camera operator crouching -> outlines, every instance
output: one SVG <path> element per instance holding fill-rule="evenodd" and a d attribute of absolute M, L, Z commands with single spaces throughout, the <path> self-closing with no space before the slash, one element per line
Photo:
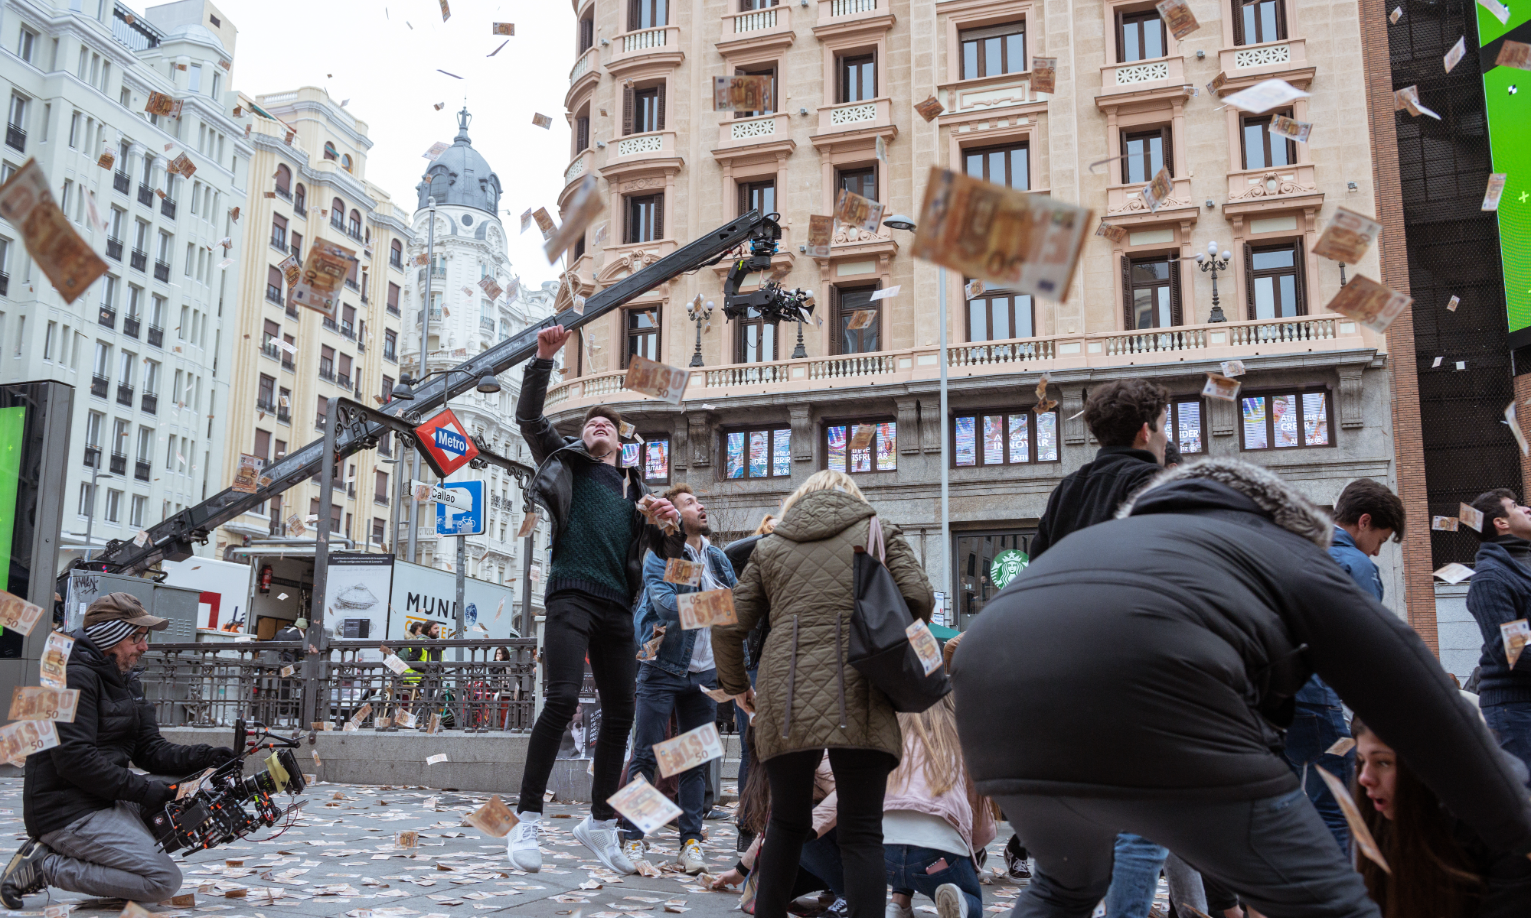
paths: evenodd
<path fill-rule="evenodd" d="M 149 615 L 136 597 L 118 591 L 96 599 L 89 607 L 67 664 L 67 686 L 80 692 L 75 721 L 56 723 L 60 745 L 28 756 L 25 767 L 24 820 L 29 837 L 0 875 L 0 900 L 9 910 L 23 907 L 22 897 L 52 887 L 94 896 L 156 902 L 176 894 L 182 883 L 181 870 L 156 841 L 145 822 L 176 796 L 175 784 L 154 774 L 183 775 L 230 761 L 236 755 L 233 749 L 173 744 L 160 735 L 154 708 L 145 700 L 135 667 L 148 648 L 149 631 L 166 629 L 168 620 Z M 151 774 L 137 774 L 128 768 L 130 761 Z"/>

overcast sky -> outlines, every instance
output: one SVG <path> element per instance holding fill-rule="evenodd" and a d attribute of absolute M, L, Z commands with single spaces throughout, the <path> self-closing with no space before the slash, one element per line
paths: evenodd
<path fill-rule="evenodd" d="M 534 229 L 520 236 L 519 215 L 528 207 L 546 206 L 553 214 L 569 157 L 569 129 L 563 115 L 563 100 L 573 59 L 575 19 L 567 0 L 450 0 L 451 19 L 442 22 L 439 0 L 214 0 L 238 29 L 232 85 L 251 96 L 312 85 L 326 88 L 336 102 L 349 99 L 347 110 L 366 123 L 372 142 L 365 177 L 385 190 L 408 216 L 416 206 L 415 188 L 428 162 L 421 155 L 436 141 L 450 143 L 456 131 L 456 113 L 466 102 L 473 119 L 469 131 L 473 144 L 500 177 L 503 190 L 500 216 L 506 227 L 513 270 L 532 285 L 557 276 L 541 251 L 540 234 Z M 490 34 L 492 21 L 513 22 L 516 34 L 496 56 L 486 57 L 506 38 Z M 539 111 L 554 119 L 551 131 L 533 126 L 532 118 Z M 461 80 L 437 72 L 438 68 L 460 76 Z"/>

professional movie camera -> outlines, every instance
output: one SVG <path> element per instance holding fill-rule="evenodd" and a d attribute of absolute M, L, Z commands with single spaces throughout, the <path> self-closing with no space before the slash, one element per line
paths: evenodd
<path fill-rule="evenodd" d="M 242 751 L 226 764 L 185 778 L 177 786 L 179 796 L 151 819 L 151 829 L 167 854 L 185 848 L 183 856 L 243 838 L 261 829 L 272 826 L 301 807 L 301 802 L 282 808 L 272 798 L 283 790 L 294 796 L 306 790 L 306 780 L 292 751 L 300 746 L 298 740 L 274 736 L 261 723 L 254 734 L 248 736 L 244 720 L 235 721 L 235 748 Z M 270 750 L 263 770 L 244 776 L 244 758 L 264 750 Z"/>
<path fill-rule="evenodd" d="M 768 277 L 781 233 L 776 214 L 768 214 L 762 222 L 759 231 L 751 237 L 751 254 L 736 259 L 724 284 L 724 312 L 727 319 L 760 318 L 773 324 L 783 321 L 809 321 L 814 305 L 814 293 L 797 288 L 788 291 L 777 281 Z M 763 279 L 756 291 L 743 294 L 738 292 L 739 285 L 750 274 L 759 274 Z"/>

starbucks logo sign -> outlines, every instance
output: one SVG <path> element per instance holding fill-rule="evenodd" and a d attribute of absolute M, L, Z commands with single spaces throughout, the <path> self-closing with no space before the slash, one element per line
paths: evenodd
<path fill-rule="evenodd" d="M 990 579 L 997 589 L 1004 589 L 1024 569 L 1029 565 L 1029 556 L 1022 551 L 1011 549 L 999 553 L 992 561 L 990 572 Z"/>

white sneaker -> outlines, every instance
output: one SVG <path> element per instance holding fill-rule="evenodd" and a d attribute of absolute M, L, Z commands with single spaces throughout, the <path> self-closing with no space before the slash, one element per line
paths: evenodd
<path fill-rule="evenodd" d="M 950 882 L 937 887 L 934 897 L 939 918 L 967 918 L 968 905 L 960 888 Z"/>
<path fill-rule="evenodd" d="M 629 861 L 635 864 L 640 861 L 645 859 L 645 852 L 644 841 L 637 839 L 631 839 L 622 844 L 622 853 L 627 857 Z"/>
<path fill-rule="evenodd" d="M 912 904 L 908 906 L 902 906 L 890 900 L 886 907 L 885 914 L 885 918 L 913 918 L 913 913 Z"/>
<path fill-rule="evenodd" d="M 542 857 L 539 846 L 539 829 L 541 821 L 541 813 L 517 813 L 520 820 L 511 830 L 507 837 L 507 856 L 512 866 L 529 873 L 538 873 L 542 865 Z"/>
<path fill-rule="evenodd" d="M 694 875 L 704 872 L 706 868 L 703 850 L 699 842 L 693 838 L 685 842 L 677 859 L 677 863 L 686 874 Z"/>
<path fill-rule="evenodd" d="M 619 844 L 620 834 L 616 819 L 597 822 L 588 816 L 572 830 L 574 837 L 592 851 L 605 867 L 624 876 L 636 873 L 636 867 L 623 851 Z"/>

